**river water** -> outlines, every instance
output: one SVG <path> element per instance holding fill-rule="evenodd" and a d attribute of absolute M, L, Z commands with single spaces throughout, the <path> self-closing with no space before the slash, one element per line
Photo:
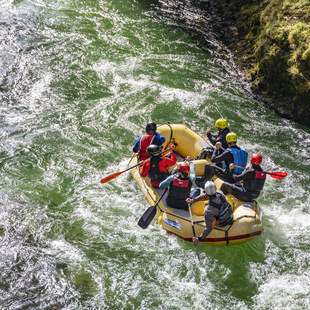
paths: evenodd
<path fill-rule="evenodd" d="M 83 1 L 0 0 L 0 209 L 0 309 L 308 309 L 310 302 L 310 216 L 309 212 L 310 166 L 310 129 L 281 118 L 253 97 L 227 50 L 212 33 L 206 12 L 190 1 L 111 0 Z M 143 231 L 135 224 L 147 206 L 142 194 L 128 175 L 123 175 L 104 187 L 98 183 L 101 177 L 127 165 L 134 137 L 142 133 L 146 122 L 153 120 L 159 123 L 184 123 L 201 134 L 221 116 L 228 117 L 231 127 L 239 136 L 240 144 L 250 152 L 261 151 L 264 155 L 264 169 L 288 171 L 289 175 L 283 182 L 269 178 L 259 202 L 264 210 L 264 235 L 241 246 L 198 248 L 167 234 L 155 224 Z"/>

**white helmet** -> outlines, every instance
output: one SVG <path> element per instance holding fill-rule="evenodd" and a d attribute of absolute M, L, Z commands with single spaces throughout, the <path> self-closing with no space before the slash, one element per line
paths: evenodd
<path fill-rule="evenodd" d="M 214 183 L 211 181 L 207 181 L 204 186 L 205 192 L 208 196 L 210 196 L 215 195 L 216 191 L 216 187 Z"/>

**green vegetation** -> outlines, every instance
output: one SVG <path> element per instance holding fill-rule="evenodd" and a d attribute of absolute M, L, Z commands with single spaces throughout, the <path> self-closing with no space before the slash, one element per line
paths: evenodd
<path fill-rule="evenodd" d="M 255 89 L 273 98 L 272 103 L 273 107 L 283 114 L 305 123 L 309 124 L 310 108 L 310 0 L 229 0 L 213 1 L 209 0 L 209 5 L 217 15 L 224 19 L 215 26 L 238 57 L 237 61 L 241 62 L 245 70 L 247 78 L 252 82 Z"/>

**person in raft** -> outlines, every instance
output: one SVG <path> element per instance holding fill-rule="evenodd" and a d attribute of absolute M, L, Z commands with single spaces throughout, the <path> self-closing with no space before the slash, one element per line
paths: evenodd
<path fill-rule="evenodd" d="M 204 187 L 205 193 L 193 199 L 190 198 L 186 201 L 191 204 L 197 201 L 209 199 L 205 207 L 204 214 L 205 221 L 206 227 L 201 236 L 195 237 L 194 235 L 193 240 L 194 244 L 196 244 L 200 241 L 204 240 L 209 234 L 215 226 L 224 227 L 233 223 L 233 216 L 232 209 L 230 205 L 223 194 L 216 191 L 216 185 L 211 181 L 207 181 Z"/>
<path fill-rule="evenodd" d="M 264 186 L 266 178 L 266 175 L 260 165 L 262 161 L 263 157 L 260 153 L 255 153 L 251 155 L 250 163 L 251 161 L 251 166 L 245 169 L 241 174 L 237 175 L 233 175 L 234 182 L 241 182 L 242 184 L 238 183 L 234 184 L 223 182 L 221 189 L 225 195 L 229 193 L 233 195 L 237 198 L 244 201 L 252 201 L 258 197 Z M 234 169 L 235 165 L 231 163 L 230 169 Z"/>
<path fill-rule="evenodd" d="M 208 128 L 206 133 L 208 139 L 214 147 L 217 142 L 221 142 L 222 148 L 218 151 L 218 155 L 224 151 L 228 146 L 226 139 L 227 134 L 230 132 L 229 125 L 227 119 L 222 118 L 215 120 L 215 126 L 218 130 L 217 134 L 212 134 L 210 128 Z M 211 158 L 213 152 L 213 148 L 209 147 L 204 147 L 201 151 L 198 156 L 197 159 L 202 159 Z"/>
<path fill-rule="evenodd" d="M 165 142 L 165 138 L 157 132 L 156 133 L 157 127 L 156 123 L 152 122 L 147 124 L 145 129 L 145 133 L 143 136 L 139 137 L 136 138 L 133 148 L 133 152 L 138 154 L 139 161 L 147 159 L 149 156 L 147 150 L 147 149 L 151 144 L 160 146 Z"/>
<path fill-rule="evenodd" d="M 235 181 L 232 174 L 240 174 L 246 166 L 248 157 L 248 153 L 237 145 L 237 135 L 233 132 L 227 133 L 226 139 L 228 147 L 224 152 L 218 155 L 217 151 L 222 148 L 221 142 L 217 142 L 210 161 L 216 165 L 205 165 L 205 180 L 210 180 L 215 175 L 225 181 L 230 183 L 234 183 Z M 229 168 L 230 164 L 234 164 L 234 167 L 231 171 Z M 217 166 L 221 164 L 222 167 Z"/>
<path fill-rule="evenodd" d="M 185 161 L 178 164 L 176 173 L 172 175 L 167 177 L 165 180 L 160 183 L 159 188 L 164 189 L 169 188 L 168 194 L 166 200 L 168 206 L 172 208 L 188 210 L 188 205 L 186 199 L 190 197 L 191 189 L 194 182 L 194 178 L 190 174 L 190 165 L 188 161 Z"/>
<path fill-rule="evenodd" d="M 139 170 L 141 177 L 150 177 L 151 185 L 155 188 L 159 188 L 159 184 L 164 180 L 170 175 L 169 168 L 175 165 L 177 160 L 176 154 L 174 150 L 166 155 L 162 157 L 161 154 L 161 147 L 157 145 L 151 144 L 147 149 L 148 154 L 150 158 L 144 160 L 142 165 Z"/>

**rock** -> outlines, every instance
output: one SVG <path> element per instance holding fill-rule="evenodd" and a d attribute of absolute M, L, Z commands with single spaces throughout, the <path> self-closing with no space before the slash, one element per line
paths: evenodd
<path fill-rule="evenodd" d="M 204 5 L 209 15 L 215 31 L 220 39 L 229 47 L 235 56 L 235 61 L 245 70 L 245 75 L 250 81 L 255 92 L 264 96 L 268 106 L 270 106 L 280 114 L 310 126 L 310 26 L 309 22 L 310 10 L 310 4 L 302 0 L 296 0 L 284 6 L 282 1 L 274 0 L 253 0 L 249 1 L 237 0 L 223 0 L 219 1 L 207 0 Z"/>

